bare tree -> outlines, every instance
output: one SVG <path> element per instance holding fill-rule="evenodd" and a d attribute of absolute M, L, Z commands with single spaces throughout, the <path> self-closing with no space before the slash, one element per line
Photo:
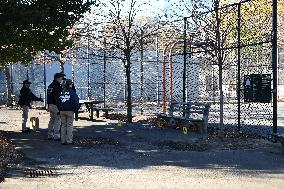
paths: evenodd
<path fill-rule="evenodd" d="M 149 3 L 144 1 L 141 3 L 137 0 L 127 0 L 129 1 L 118 0 L 112 1 L 111 0 L 103 2 L 103 7 L 99 7 L 105 14 L 100 14 L 96 16 L 103 18 L 106 24 L 102 25 L 102 29 L 105 31 L 105 35 L 108 36 L 107 41 L 105 41 L 107 47 L 114 49 L 116 53 L 112 56 L 121 59 L 124 64 L 125 74 L 126 78 L 127 94 L 127 121 L 131 123 L 132 121 L 132 95 L 131 74 L 132 56 L 138 51 L 144 50 L 140 48 L 145 48 L 154 41 L 153 37 L 157 35 L 161 27 L 167 23 L 161 20 L 161 17 L 152 13 L 147 12 L 144 10 L 152 6 Z M 145 17 L 145 15 L 149 15 L 149 17 Z M 95 12 L 99 12 L 96 9 Z"/>
<path fill-rule="evenodd" d="M 232 23 L 237 19 L 229 19 L 231 18 L 235 18 L 234 12 L 236 12 L 233 7 L 224 8 L 221 11 L 220 6 L 220 0 L 203 1 L 197 0 L 189 0 L 187 1 L 181 0 L 179 5 L 182 9 L 182 12 L 187 12 L 187 21 L 191 28 L 192 32 L 194 32 L 194 41 L 202 41 L 202 45 L 198 47 L 201 54 L 207 55 L 202 57 L 206 57 L 212 66 L 218 66 L 218 77 L 220 105 L 220 127 L 223 131 L 223 111 L 224 107 L 223 82 L 223 69 L 226 63 L 226 59 L 228 55 L 225 50 L 228 46 L 232 45 L 231 37 L 236 35 L 236 31 L 234 34 L 236 23 Z M 185 6 L 180 6 L 181 3 Z"/>

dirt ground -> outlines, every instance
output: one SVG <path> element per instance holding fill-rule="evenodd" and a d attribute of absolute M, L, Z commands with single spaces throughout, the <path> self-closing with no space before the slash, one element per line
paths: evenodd
<path fill-rule="evenodd" d="M 280 189 L 284 188 L 284 155 L 280 144 L 271 142 L 256 138 L 248 138 L 244 137 L 237 140 L 229 138 L 223 140 L 210 138 L 210 136 L 193 133 L 184 135 L 180 130 L 152 128 L 147 125 L 137 124 L 118 126 L 117 121 L 101 119 L 94 122 L 84 120 L 76 121 L 74 134 L 75 138 L 75 145 L 62 145 L 58 142 L 47 140 L 47 130 L 48 114 L 44 111 L 32 110 L 31 115 L 40 116 L 40 129 L 36 132 L 25 134 L 21 133 L 21 110 L 9 110 L 5 108 L 0 108 L 0 130 L 5 131 L 22 157 L 20 161 L 9 163 L 5 181 L 0 183 L 0 189 L 41 189 L 50 188 L 61 189 L 74 188 L 78 189 L 93 188 L 174 188 L 231 188 Z"/>

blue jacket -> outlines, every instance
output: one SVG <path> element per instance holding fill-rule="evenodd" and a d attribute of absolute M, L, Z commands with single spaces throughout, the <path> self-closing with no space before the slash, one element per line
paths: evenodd
<path fill-rule="evenodd" d="M 25 105 L 28 106 L 30 106 L 31 102 L 34 101 L 42 101 L 42 99 L 35 96 L 31 91 L 31 89 L 24 87 L 22 87 L 20 91 L 20 95 L 18 103 L 21 107 Z"/>
<path fill-rule="evenodd" d="M 58 103 L 56 102 L 62 89 L 62 87 L 60 83 L 58 81 L 54 80 L 53 81 L 48 87 L 47 94 L 47 104 L 52 104 L 56 105 Z"/>
<path fill-rule="evenodd" d="M 78 112 L 78 111 L 80 107 L 79 103 L 79 99 L 77 95 L 74 90 L 70 89 L 72 88 L 68 88 L 66 89 L 61 91 L 57 101 L 57 104 L 59 111 L 69 111 Z"/>

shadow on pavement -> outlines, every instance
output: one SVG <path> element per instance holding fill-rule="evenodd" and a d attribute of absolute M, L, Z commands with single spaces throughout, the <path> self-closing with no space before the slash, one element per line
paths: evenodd
<path fill-rule="evenodd" d="M 180 131 L 171 129 L 145 128 L 138 125 L 125 126 L 119 127 L 115 125 L 91 125 L 87 126 L 75 126 L 74 137 L 75 144 L 71 145 L 61 145 L 59 141 L 53 141 L 47 140 L 46 136 L 47 130 L 43 129 L 33 133 L 27 134 L 16 132 L 9 132 L 9 137 L 17 147 L 18 150 L 24 154 L 25 158 L 23 167 L 44 168 L 48 167 L 67 166 L 73 167 L 82 166 L 96 166 L 120 169 L 142 169 L 151 166 L 177 166 L 186 168 L 201 169 L 216 169 L 226 171 L 241 172 L 270 173 L 284 173 L 284 156 L 282 153 L 280 145 L 271 143 L 263 147 L 253 149 L 223 150 L 211 148 L 182 150 L 173 148 L 168 145 L 163 145 L 169 141 L 180 142 L 188 144 L 195 144 L 200 135 L 192 133 L 188 135 L 184 135 Z"/>

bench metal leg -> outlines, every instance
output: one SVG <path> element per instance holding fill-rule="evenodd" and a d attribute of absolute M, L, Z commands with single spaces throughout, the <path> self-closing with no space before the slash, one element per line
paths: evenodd
<path fill-rule="evenodd" d="M 78 113 L 75 113 L 75 121 L 78 121 Z"/>
<path fill-rule="evenodd" d="M 96 117 L 99 118 L 99 110 L 96 110 Z"/>
<path fill-rule="evenodd" d="M 90 112 L 90 116 L 89 117 L 91 121 L 95 120 L 93 118 L 93 105 L 91 103 L 90 107 L 90 111 L 88 112 Z"/>

